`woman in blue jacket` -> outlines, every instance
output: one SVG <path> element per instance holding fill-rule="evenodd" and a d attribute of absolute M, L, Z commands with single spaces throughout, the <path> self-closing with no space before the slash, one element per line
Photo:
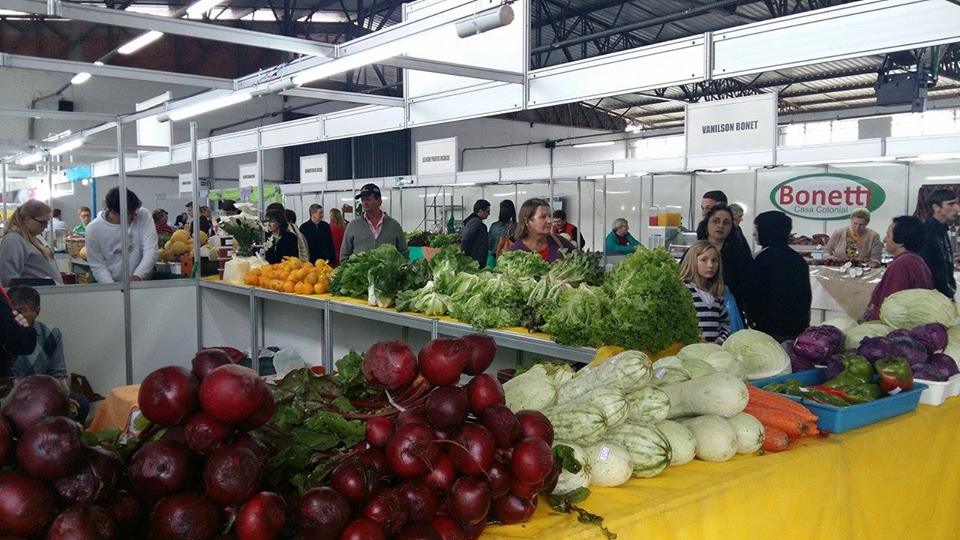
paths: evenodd
<path fill-rule="evenodd" d="M 616 218 L 612 225 L 612 231 L 606 236 L 605 243 L 605 252 L 609 255 L 624 255 L 633 253 L 640 244 L 629 232 L 629 228 L 627 220 L 623 218 Z"/>

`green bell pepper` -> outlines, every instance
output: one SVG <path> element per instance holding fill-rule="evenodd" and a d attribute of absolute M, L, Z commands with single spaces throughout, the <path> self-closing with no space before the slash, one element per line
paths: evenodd
<path fill-rule="evenodd" d="M 872 383 L 874 374 L 874 368 L 867 359 L 862 356 L 856 355 L 843 357 L 842 362 L 844 368 L 842 372 L 834 378 L 824 383 L 826 386 L 839 388 L 843 386 Z"/>
<path fill-rule="evenodd" d="M 879 377 L 879 382 L 884 394 L 894 394 L 904 390 L 909 390 L 913 388 L 913 373 L 910 365 L 904 358 L 885 358 L 875 362 L 875 367 Z"/>

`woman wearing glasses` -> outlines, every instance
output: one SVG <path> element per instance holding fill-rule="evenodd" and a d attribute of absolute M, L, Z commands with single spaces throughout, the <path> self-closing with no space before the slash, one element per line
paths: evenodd
<path fill-rule="evenodd" d="M 10 287 L 11 282 L 16 279 L 49 279 L 58 284 L 62 284 L 62 279 L 53 255 L 53 251 L 42 236 L 52 217 L 52 211 L 49 206 L 37 200 L 30 200 L 18 207 L 8 221 L 7 232 L 0 241 L 0 283 L 4 287 Z"/>

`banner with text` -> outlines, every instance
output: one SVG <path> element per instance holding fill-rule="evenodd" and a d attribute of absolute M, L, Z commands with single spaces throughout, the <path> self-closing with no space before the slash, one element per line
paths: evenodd
<path fill-rule="evenodd" d="M 455 174 L 457 170 L 457 137 L 424 141 L 417 142 L 416 149 L 416 174 L 420 175 L 443 174 Z"/>
<path fill-rule="evenodd" d="M 328 157 L 326 153 L 323 154 L 306 156 L 301 156 L 300 161 L 300 183 L 317 182 L 324 182 L 328 181 Z"/>
<path fill-rule="evenodd" d="M 686 118 L 686 148 L 688 164 L 687 168 L 718 167 L 737 165 L 774 165 L 777 139 L 777 94 L 773 93 L 687 105 Z"/>
<path fill-rule="evenodd" d="M 248 187 L 258 187 L 258 168 L 257 163 L 252 163 L 250 164 L 243 164 L 239 165 L 239 187 L 243 188 Z"/>
<path fill-rule="evenodd" d="M 180 173 L 179 176 L 179 193 L 183 194 L 186 193 L 192 193 L 193 187 L 193 177 L 192 173 Z"/>
<path fill-rule="evenodd" d="M 838 220 L 847 219 L 856 208 L 862 207 L 874 212 L 885 202 L 886 195 L 882 187 L 870 180 L 858 176 L 847 174 L 818 173 L 791 178 L 774 186 L 769 198 L 775 207 L 790 215 L 808 219 L 821 220 Z"/>

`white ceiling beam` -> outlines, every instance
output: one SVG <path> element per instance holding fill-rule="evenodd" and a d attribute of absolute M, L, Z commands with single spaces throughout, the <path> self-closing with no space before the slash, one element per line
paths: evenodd
<path fill-rule="evenodd" d="M 352 103 L 379 105 L 395 107 L 404 107 L 404 99 L 399 97 L 384 96 L 378 95 L 310 88 L 295 88 L 281 92 L 282 95 L 293 97 L 329 101 L 334 101 Z"/>
<path fill-rule="evenodd" d="M 53 110 L 35 109 L 0 108 L 0 116 L 10 117 L 31 118 L 41 118 L 61 120 L 75 120 L 98 121 L 98 122 L 115 120 L 117 116 L 109 114 L 82 112 L 74 112 Z"/>
<path fill-rule="evenodd" d="M 524 77 L 522 73 L 440 61 L 405 56 L 401 56 L 377 62 L 382 65 L 418 71 L 422 71 L 487 80 L 520 84 L 524 84 Z"/>
<path fill-rule="evenodd" d="M 332 53 L 334 45 L 299 38 L 270 34 L 212 24 L 85 5 L 52 0 L 0 0 L 0 8 L 46 16 L 59 17 L 101 24 L 157 31 L 170 34 L 302 54 L 326 56 Z"/>
<path fill-rule="evenodd" d="M 117 78 L 151 82 L 208 88 L 225 89 L 233 89 L 234 81 L 230 79 L 218 78 L 136 68 L 106 65 L 99 66 L 89 63 L 0 53 L 0 67 L 6 67 L 37 70 L 68 73 L 75 73 L 86 72 L 98 77 Z"/>

